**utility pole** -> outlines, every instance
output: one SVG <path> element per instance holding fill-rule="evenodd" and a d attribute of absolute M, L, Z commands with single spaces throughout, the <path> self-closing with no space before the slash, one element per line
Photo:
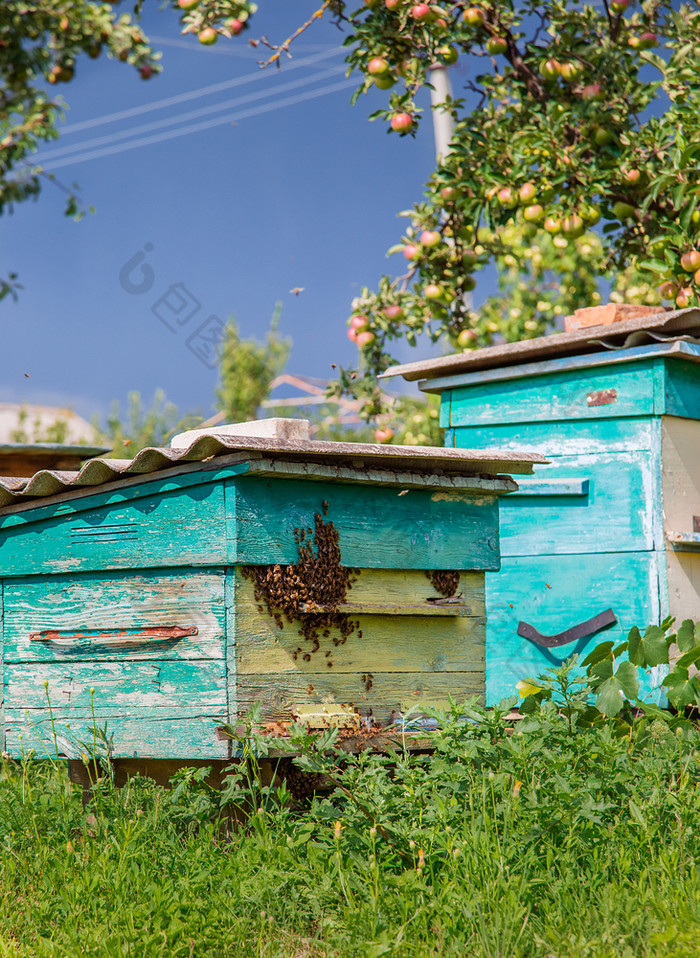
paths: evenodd
<path fill-rule="evenodd" d="M 429 78 L 432 88 L 430 92 L 436 156 L 438 164 L 451 152 L 450 145 L 453 136 L 454 126 L 451 114 L 441 107 L 452 95 L 452 90 L 448 67 L 442 64 L 434 64 L 430 71 Z M 467 309 L 472 309 L 473 299 L 471 293 L 465 293 L 464 302 Z"/>
<path fill-rule="evenodd" d="M 430 90 L 436 157 L 438 163 L 448 155 L 453 134 L 453 123 L 452 116 L 440 107 L 452 94 L 451 84 L 448 69 L 444 64 L 434 64 L 430 71 L 429 78 L 433 88 Z"/>

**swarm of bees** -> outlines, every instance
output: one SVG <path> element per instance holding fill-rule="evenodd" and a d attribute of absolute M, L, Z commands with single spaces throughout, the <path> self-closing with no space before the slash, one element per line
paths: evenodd
<path fill-rule="evenodd" d="M 261 612 L 264 607 L 279 629 L 284 629 L 284 621 L 297 624 L 300 635 L 307 644 L 297 647 L 292 656 L 296 661 L 300 657 L 307 663 L 321 648 L 321 639 L 331 637 L 331 629 L 335 632 L 332 641 L 335 647 L 345 644 L 349 636 L 358 629 L 359 623 L 339 610 L 360 571 L 342 566 L 338 532 L 331 521 L 324 521 L 323 516 L 327 515 L 328 503 L 324 500 L 321 512 L 314 515 L 314 527 L 295 528 L 294 533 L 298 554 L 297 562 L 286 566 L 276 565 L 243 567 L 242 573 L 253 582 L 255 599 Z M 324 653 L 327 668 L 333 668 L 332 649 Z M 316 606 L 312 612 L 306 606 Z"/>
<path fill-rule="evenodd" d="M 425 574 L 437 592 L 447 598 L 455 596 L 460 583 L 460 572 L 453 570 L 426 570 Z"/>

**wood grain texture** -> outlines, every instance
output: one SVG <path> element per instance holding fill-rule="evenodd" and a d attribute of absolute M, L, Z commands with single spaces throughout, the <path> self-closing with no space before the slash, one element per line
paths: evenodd
<path fill-rule="evenodd" d="M 281 631 L 266 612 L 259 613 L 251 581 L 239 578 L 236 591 L 237 671 L 238 679 L 251 674 L 270 675 L 286 673 L 310 674 L 325 670 L 342 673 L 392 672 L 396 673 L 477 672 L 484 669 L 485 618 L 459 616 L 434 618 L 424 616 L 362 615 L 352 618 L 360 626 L 340 646 L 333 643 L 341 638 L 337 630 L 330 629 L 328 636 L 320 635 L 318 647 L 301 637 L 297 624 L 285 622 Z"/>
<path fill-rule="evenodd" d="M 611 418 L 594 421 L 586 420 L 555 422 L 531 422 L 512 424 L 473 426 L 462 426 L 452 429 L 446 437 L 446 442 L 466 447 L 521 449 L 538 449 L 550 460 L 560 456 L 647 450 L 653 449 L 652 422 L 651 418 Z M 538 465 L 535 469 L 535 478 L 539 475 L 542 467 Z"/>
<path fill-rule="evenodd" d="M 3 577 L 32 575 L 38 573 L 72 573 L 102 569 L 143 568 L 155 566 L 214 565 L 225 563 L 226 552 L 223 485 L 205 484 L 114 505 L 98 506 L 92 510 L 9 528 L 0 533 L 0 573 Z"/>
<path fill-rule="evenodd" d="M 650 455 L 646 452 L 558 457 L 551 465 L 539 467 L 538 476 L 541 481 L 558 478 L 588 480 L 589 495 L 564 496 L 528 495 L 508 497 L 501 503 L 501 548 L 503 556 L 564 554 L 646 550 L 654 547 L 653 507 L 654 493 Z"/>
<path fill-rule="evenodd" d="M 656 410 L 658 415 L 674 416 L 700 420 L 700 366 L 694 363 L 679 361 L 669 360 L 664 363 L 664 370 L 663 395 L 659 397 Z"/>
<path fill-rule="evenodd" d="M 397 673 L 372 673 L 372 688 L 368 690 L 360 675 L 341 673 L 330 675 L 329 671 L 299 675 L 289 674 L 268 676 L 262 675 L 238 676 L 239 716 L 243 715 L 254 703 L 261 702 L 264 720 L 289 720 L 295 706 L 328 703 L 352 705 L 362 714 L 372 714 L 375 720 L 386 723 L 392 715 L 414 706 L 425 707 L 446 705 L 450 697 L 459 701 L 476 694 L 483 696 L 484 690 L 483 672 Z"/>
<path fill-rule="evenodd" d="M 697 531 L 694 526 L 694 517 L 700 517 L 700 421 L 667 416 L 662 418 L 662 480 L 664 531 L 668 533 L 692 533 Z"/>
<path fill-rule="evenodd" d="M 8 709 L 48 708 L 47 695 L 56 716 L 70 713 L 87 714 L 90 710 L 90 689 L 94 688 L 94 708 L 97 716 L 113 714 L 135 717 L 165 710 L 174 717 L 189 717 L 194 715 L 225 714 L 225 669 L 223 661 L 169 661 L 141 662 L 7 663 L 5 667 L 5 702 Z"/>
<path fill-rule="evenodd" d="M 502 573 L 486 575 L 488 619 L 486 652 L 487 702 L 493 705 L 505 698 L 517 694 L 515 686 L 519 680 L 534 677 L 577 651 L 584 658 L 598 643 L 610 640 L 622 641 L 631 627 L 659 621 L 659 583 L 657 569 L 657 552 L 511 557 L 504 559 Z M 551 651 L 544 649 L 517 635 L 518 623 L 523 620 L 545 634 L 555 634 L 589 619 L 611 606 L 617 618 L 617 624 L 587 639 Z"/>
<path fill-rule="evenodd" d="M 678 552 L 670 548 L 665 554 L 668 588 L 668 613 L 676 617 L 678 624 L 684 619 L 690 618 L 696 621 L 700 620 L 700 552 Z"/>
<path fill-rule="evenodd" d="M 209 717 L 144 716 L 137 722 L 117 714 L 108 719 L 108 735 L 112 737 L 114 758 L 226 759 L 231 757 L 229 743 L 219 738 L 216 731 L 218 722 Z M 26 710 L 8 710 L 6 718 L 6 750 L 14 757 L 21 757 L 33 749 L 37 758 L 56 757 L 52 729 L 46 709 Z M 91 716 L 70 715 L 70 727 L 66 727 L 66 722 L 60 722 L 56 727 L 59 756 L 80 760 L 83 754 L 91 755 L 93 740 Z M 104 725 L 104 719 L 99 719 L 99 724 Z"/>
<path fill-rule="evenodd" d="M 452 390 L 450 406 L 450 426 L 493 425 L 503 423 L 545 422 L 572 419 L 597 420 L 601 419 L 651 415 L 654 411 L 654 386 L 653 369 L 650 363 L 636 362 L 611 368 L 607 366 L 582 370 L 564 370 L 534 377 L 493 383 L 487 381 L 482 384 Z M 589 405 L 588 398 L 590 394 L 615 388 L 617 396 L 616 402 L 605 405 Z"/>
<path fill-rule="evenodd" d="M 367 604 L 381 606 L 385 604 L 420 606 L 428 599 L 434 599 L 440 596 L 422 570 L 375 569 L 361 569 L 348 594 L 349 600 Z M 485 612 L 484 585 L 484 574 L 480 572 L 469 572 L 461 571 L 457 593 L 461 595 L 475 616 L 483 616 Z"/>
<path fill-rule="evenodd" d="M 224 571 L 182 569 L 170 571 L 145 571 L 137 574 L 123 572 L 9 579 L 4 582 L 5 606 L 5 662 L 104 660 L 224 659 L 225 649 Z M 98 640 L 87 633 L 85 639 L 77 641 L 74 649 L 30 640 L 30 634 L 42 630 L 57 629 L 69 631 L 145 629 L 164 626 L 196 627 L 197 632 L 168 643 L 145 643 L 120 650 L 93 646 Z"/>
<path fill-rule="evenodd" d="M 498 531 L 498 506 L 496 498 L 449 491 L 409 490 L 402 496 L 403 490 L 393 488 L 357 487 L 271 478 L 265 482 L 243 477 L 235 481 L 236 540 L 231 544 L 230 561 L 239 564 L 288 564 L 295 561 L 298 555 L 294 535 L 295 527 L 313 527 L 315 514 L 320 513 L 323 500 L 329 503 L 327 521 L 332 521 L 339 534 L 342 564 L 362 568 L 437 569 L 447 568 L 476 570 L 495 569 L 499 566 Z"/>

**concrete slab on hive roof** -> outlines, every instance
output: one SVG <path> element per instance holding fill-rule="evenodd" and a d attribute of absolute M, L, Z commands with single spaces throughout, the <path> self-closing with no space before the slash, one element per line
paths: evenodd
<path fill-rule="evenodd" d="M 266 419 L 219 425 L 212 427 L 189 430 L 175 435 L 171 440 L 170 445 L 171 449 L 186 449 L 197 439 L 203 436 L 224 437 L 251 436 L 274 439 L 301 441 L 309 440 L 311 435 L 310 428 L 310 421 L 304 419 L 284 418 L 271 417 Z"/>

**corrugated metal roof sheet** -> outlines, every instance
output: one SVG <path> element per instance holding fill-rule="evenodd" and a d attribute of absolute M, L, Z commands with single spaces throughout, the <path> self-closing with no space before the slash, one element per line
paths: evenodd
<path fill-rule="evenodd" d="M 370 468 L 429 474 L 439 472 L 453 476 L 497 475 L 505 473 L 530 474 L 534 463 L 543 463 L 548 460 L 536 453 L 500 452 L 442 448 L 313 441 L 297 441 L 252 437 L 217 436 L 213 434 L 198 438 L 185 449 L 147 448 L 140 451 L 133 460 L 97 458 L 89 461 L 77 472 L 43 470 L 28 478 L 0 477 L 0 504 L 3 514 L 12 511 L 12 506 L 35 504 L 39 506 L 46 497 L 64 494 L 68 495 L 124 479 L 154 475 L 166 469 L 172 472 L 174 466 L 188 467 L 199 462 L 208 470 L 212 468 L 210 459 L 241 452 L 240 459 L 258 459 L 263 457 L 299 463 L 317 463 L 350 467 L 359 474 Z"/>
<path fill-rule="evenodd" d="M 451 355 L 390 367 L 382 377 L 402 376 L 406 380 L 432 379 L 443 376 L 492 368 L 517 365 L 547 359 L 601 352 L 673 339 L 700 337 L 700 309 L 691 308 L 669 312 L 661 312 L 654 316 L 647 316 L 603 326 L 592 326 L 570 332 L 556 333 L 542 337 L 511 343 L 506 343 Z"/>

